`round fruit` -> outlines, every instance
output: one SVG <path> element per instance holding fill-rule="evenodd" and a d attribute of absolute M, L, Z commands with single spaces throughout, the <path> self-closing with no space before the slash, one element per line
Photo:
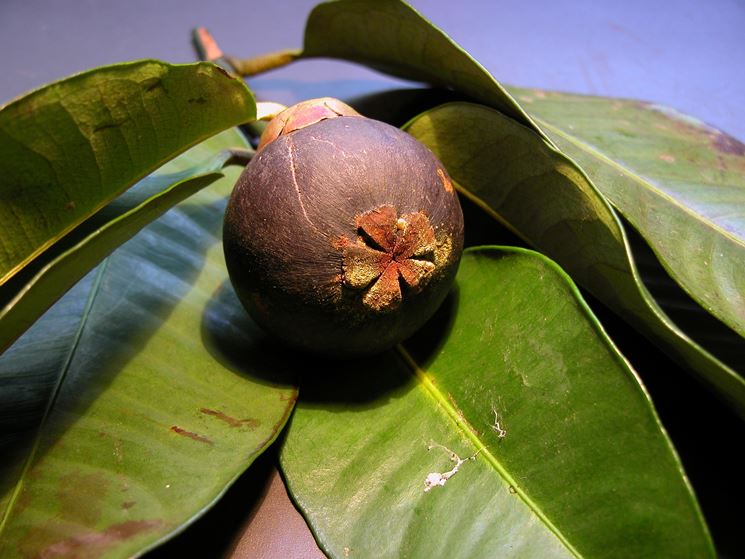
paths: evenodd
<path fill-rule="evenodd" d="M 227 206 L 223 235 L 226 260 L 231 280 L 240 300 L 257 323 L 275 335 L 298 347 L 335 356 L 349 356 L 384 351 L 412 334 L 433 315 L 446 296 L 454 278 L 463 247 L 463 218 L 459 202 L 444 167 L 425 146 L 395 127 L 360 116 L 344 116 L 336 109 L 329 116 L 298 127 L 283 126 L 273 139 L 262 141 L 261 149 L 241 174 Z"/>

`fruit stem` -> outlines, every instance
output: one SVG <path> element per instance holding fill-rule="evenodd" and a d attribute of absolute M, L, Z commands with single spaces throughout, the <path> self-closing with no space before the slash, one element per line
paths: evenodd
<path fill-rule="evenodd" d="M 265 54 L 249 58 L 237 58 L 225 55 L 220 48 L 212 35 L 203 27 L 197 27 L 192 32 L 192 37 L 199 59 L 215 63 L 227 70 L 242 77 L 247 77 L 257 75 L 273 69 L 287 65 L 293 62 L 301 56 L 301 51 L 297 49 L 288 49 Z"/>
<path fill-rule="evenodd" d="M 297 49 L 286 49 L 249 58 L 236 58 L 228 56 L 225 57 L 237 74 L 243 77 L 248 77 L 253 76 L 288 65 L 301 57 L 301 51 Z"/>

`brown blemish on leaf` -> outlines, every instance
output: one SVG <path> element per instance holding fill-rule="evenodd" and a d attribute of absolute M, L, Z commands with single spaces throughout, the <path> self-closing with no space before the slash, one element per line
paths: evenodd
<path fill-rule="evenodd" d="M 718 132 L 713 135 L 712 142 L 714 148 L 723 153 L 740 156 L 745 155 L 745 144 L 734 138 L 726 134 Z"/>
<path fill-rule="evenodd" d="M 87 531 L 49 545 L 35 556 L 44 559 L 49 559 L 61 557 L 80 559 L 99 557 L 119 543 L 133 538 L 139 535 L 157 529 L 165 524 L 162 520 L 133 520 L 112 525 L 102 531 Z"/>
<path fill-rule="evenodd" d="M 658 159 L 668 163 L 674 163 L 676 159 L 673 155 L 669 154 L 662 154 L 658 156 Z"/>
<path fill-rule="evenodd" d="M 286 423 L 288 418 L 293 411 L 295 406 L 286 406 L 281 418 L 278 419 L 272 427 L 271 431 L 272 435 L 279 433 Z M 257 448 L 257 452 L 260 451 L 265 443 L 262 442 Z M 298 393 L 294 393 L 291 401 L 296 401 Z M 280 401 L 282 398 L 280 395 Z"/>
<path fill-rule="evenodd" d="M 14 506 L 13 511 L 16 515 L 19 515 L 29 507 L 33 501 L 33 496 L 29 490 L 28 492 L 28 486 L 26 486 L 21 489 Z M 32 468 L 31 472 L 35 471 Z"/>
<path fill-rule="evenodd" d="M 343 236 L 334 243 L 343 252 L 342 281 L 344 286 L 351 289 L 364 290 L 362 301 L 364 305 L 376 311 L 385 311 L 397 308 L 402 301 L 401 280 L 412 290 L 420 290 L 437 267 L 434 261 L 437 245 L 434 232 L 426 215 L 420 211 L 398 217 L 395 208 L 386 205 L 357 216 L 354 221 L 360 235 L 354 244 Z"/>
<path fill-rule="evenodd" d="M 84 525 L 95 525 L 100 518 L 102 513 L 101 506 L 110 488 L 111 483 L 105 476 L 99 473 L 82 473 L 75 472 L 60 476 L 55 493 L 57 498 L 59 510 L 59 515 L 69 521 Z"/>
<path fill-rule="evenodd" d="M 135 501 L 126 501 L 122 503 L 121 508 L 124 510 L 128 510 L 132 508 L 136 503 Z"/>
<path fill-rule="evenodd" d="M 279 396 L 280 401 L 291 401 L 293 402 L 297 400 L 297 395 L 296 393 L 286 394 L 280 391 Z"/>
<path fill-rule="evenodd" d="M 453 193 L 453 188 L 452 184 L 450 180 L 446 174 L 442 169 L 438 168 L 437 173 L 442 183 L 445 190 L 449 193 Z"/>
<path fill-rule="evenodd" d="M 150 93 L 158 89 L 164 89 L 164 87 L 161 78 L 154 77 L 146 80 L 141 83 L 146 93 Z"/>
<path fill-rule="evenodd" d="M 235 80 L 238 78 L 223 68 L 219 66 L 214 66 L 213 68 L 225 77 L 226 77 L 231 80 Z"/>
<path fill-rule="evenodd" d="M 206 408 L 200 408 L 201 413 L 214 417 L 226 423 L 232 427 L 247 427 L 251 430 L 256 428 L 261 424 L 258 420 L 254 418 L 238 419 L 230 416 L 220 411 Z"/>
<path fill-rule="evenodd" d="M 118 128 L 124 123 L 120 122 L 105 122 L 107 123 L 102 123 L 92 129 L 94 134 L 104 131 L 112 129 Z"/>
<path fill-rule="evenodd" d="M 169 429 L 173 432 L 179 435 L 184 436 L 193 440 L 210 445 L 211 446 L 215 443 L 208 438 L 190 431 L 184 429 L 174 425 Z"/>
<path fill-rule="evenodd" d="M 65 204 L 65 209 L 68 210 L 74 210 L 76 206 L 76 205 L 74 201 L 70 201 Z"/>

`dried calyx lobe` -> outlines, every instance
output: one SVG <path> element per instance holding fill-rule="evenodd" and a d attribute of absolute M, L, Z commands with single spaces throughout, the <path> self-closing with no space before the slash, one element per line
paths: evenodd
<path fill-rule="evenodd" d="M 463 219 L 459 203 L 443 166 L 425 146 L 395 127 L 359 116 L 341 116 L 337 105 L 331 118 L 325 117 L 296 129 L 274 126 L 276 137 L 265 142 L 239 179 L 227 207 L 224 231 L 224 247 L 230 278 L 243 305 L 261 326 L 295 346 L 337 356 L 349 356 L 382 351 L 414 333 L 435 311 L 446 296 L 455 275 L 463 245 Z"/>

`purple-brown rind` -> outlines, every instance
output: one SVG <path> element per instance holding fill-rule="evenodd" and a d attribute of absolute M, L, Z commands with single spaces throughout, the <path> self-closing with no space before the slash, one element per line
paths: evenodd
<path fill-rule="evenodd" d="M 255 156 L 238 180 L 227 207 L 223 233 L 226 264 L 237 295 L 252 317 L 267 331 L 297 347 L 339 357 L 375 353 L 391 347 L 411 335 L 431 317 L 447 295 L 455 276 L 463 245 L 463 215 L 444 167 L 425 146 L 395 127 L 363 117 L 330 118 L 276 138 Z M 344 276 L 355 253 L 369 249 L 386 252 L 361 229 L 380 208 L 397 213 L 399 226 L 404 229 L 407 221 L 432 228 L 436 244 L 422 248 L 422 255 L 398 249 L 400 257 L 428 260 L 426 278 L 415 288 L 400 279 L 401 299 L 393 305 L 371 305 L 365 294 L 373 285 L 363 286 Z M 415 269 L 402 260 L 401 273 Z"/>

